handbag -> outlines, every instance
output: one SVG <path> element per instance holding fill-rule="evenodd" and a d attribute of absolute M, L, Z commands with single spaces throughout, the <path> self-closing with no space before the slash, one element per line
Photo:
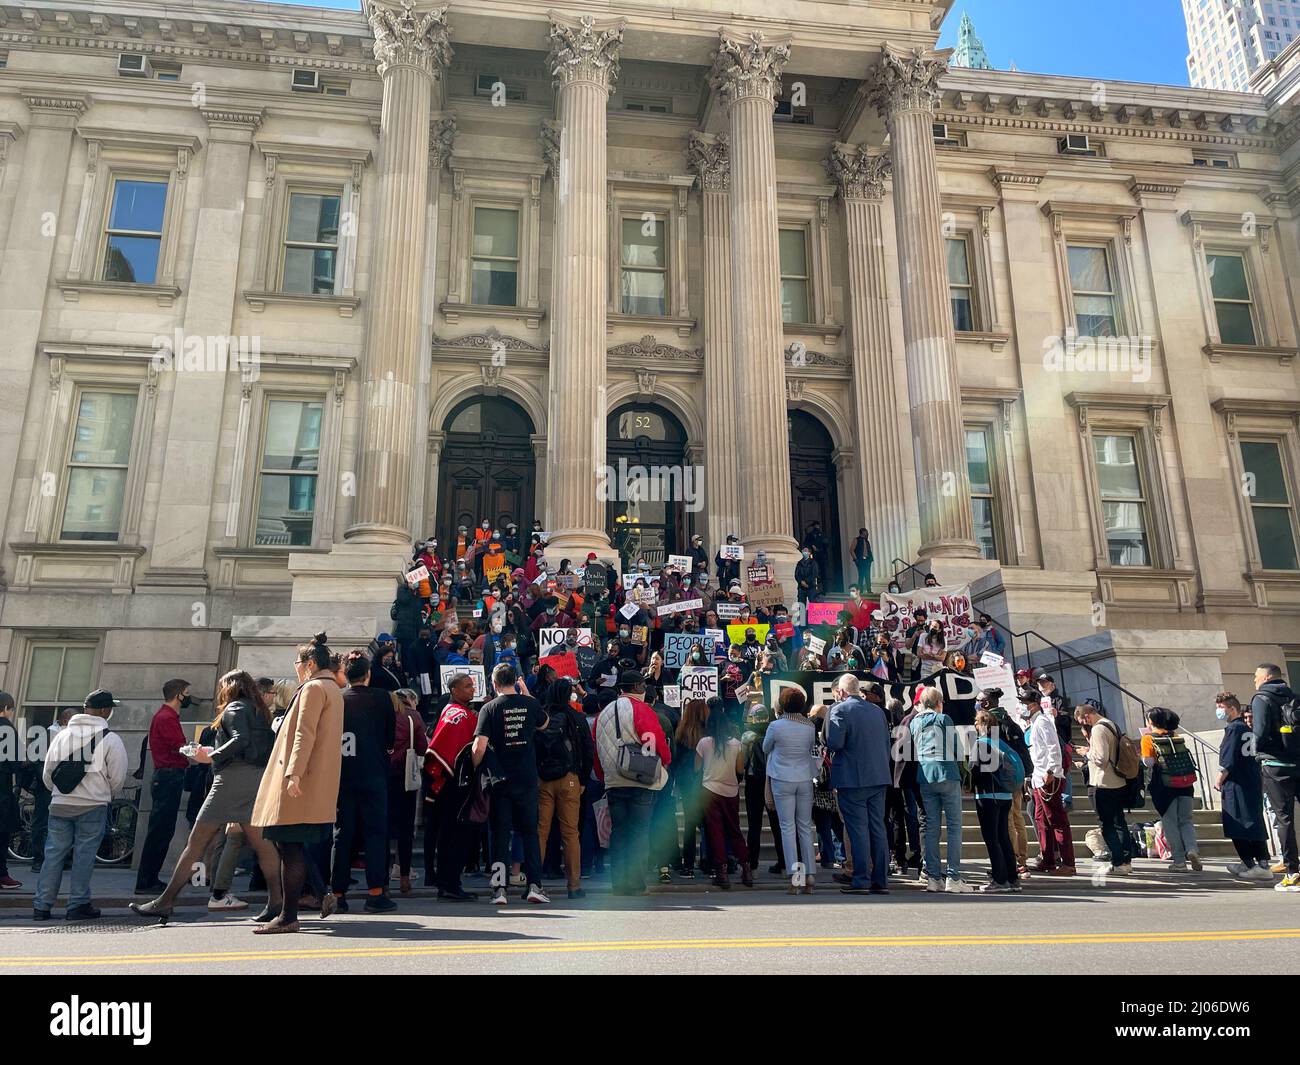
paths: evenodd
<path fill-rule="evenodd" d="M 422 758 L 414 751 L 414 730 L 415 722 L 408 712 L 409 745 L 405 755 L 403 784 L 405 791 L 410 792 L 419 790 L 422 779 Z"/>
<path fill-rule="evenodd" d="M 644 785 L 651 786 L 657 783 L 661 766 L 661 762 L 658 753 L 647 753 L 639 738 L 634 735 L 632 742 L 623 742 L 619 720 L 620 711 L 625 707 L 632 709 L 630 701 L 625 698 L 619 698 L 614 705 L 614 721 L 617 749 L 617 764 L 620 775 Z"/>

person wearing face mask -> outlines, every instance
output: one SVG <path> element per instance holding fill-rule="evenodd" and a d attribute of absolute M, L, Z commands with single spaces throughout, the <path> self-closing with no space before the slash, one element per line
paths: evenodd
<path fill-rule="evenodd" d="M 927 678 L 943 668 L 946 651 L 946 641 L 942 622 L 936 619 L 929 623 L 918 645 L 918 652 L 920 663 L 921 679 Z"/>
<path fill-rule="evenodd" d="M 692 560 L 689 574 L 696 579 L 701 575 L 708 575 L 708 556 L 703 544 L 703 538 L 701 534 L 697 533 L 691 537 L 688 553 Z"/>
<path fill-rule="evenodd" d="M 174 836 L 188 760 L 179 750 L 188 743 L 181 724 L 180 710 L 191 707 L 190 683 L 183 679 L 172 679 L 163 684 L 163 703 L 153 716 L 149 727 L 148 748 L 154 768 L 150 786 L 152 807 L 137 874 L 135 894 L 154 897 L 165 888 L 159 874 Z"/>
<path fill-rule="evenodd" d="M 820 595 L 821 579 L 821 572 L 810 548 L 806 546 L 801 550 L 801 557 L 795 568 L 795 578 L 799 601 L 806 603 Z"/>
<path fill-rule="evenodd" d="M 733 559 L 723 559 L 720 549 L 715 556 L 715 568 L 719 588 L 727 588 L 734 581 L 738 581 L 740 574 L 740 562 Z M 734 534 L 726 536 L 726 544 L 733 547 L 739 543 L 738 538 Z"/>
<path fill-rule="evenodd" d="M 1223 833 L 1232 843 L 1241 861 L 1227 865 L 1228 872 L 1240 879 L 1272 883 L 1268 836 L 1263 807 L 1263 787 L 1258 760 L 1248 755 L 1253 745 L 1240 701 L 1233 693 L 1224 691 L 1216 695 L 1216 718 L 1225 724 L 1219 752 L 1219 771 L 1214 786 L 1222 795 L 1221 813 Z"/>

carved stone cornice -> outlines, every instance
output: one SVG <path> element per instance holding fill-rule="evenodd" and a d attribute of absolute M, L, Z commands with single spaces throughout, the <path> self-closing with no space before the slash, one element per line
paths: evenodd
<path fill-rule="evenodd" d="M 903 49 L 887 44 L 882 45 L 880 61 L 868 76 L 868 99 L 886 122 L 898 113 L 915 112 L 933 113 L 941 101 L 940 79 L 947 71 L 952 50 Z"/>
<path fill-rule="evenodd" d="M 549 350 L 548 345 L 537 345 L 528 341 L 491 331 L 486 333 L 472 333 L 453 338 L 446 338 L 433 334 L 431 342 L 432 349 L 457 349 L 478 352 L 514 351 L 518 352 L 543 353 Z"/>
<path fill-rule="evenodd" d="M 851 359 L 847 356 L 809 349 L 799 341 L 787 346 L 784 350 L 784 359 L 787 366 L 796 369 L 812 367 L 847 369 L 851 367 Z"/>
<path fill-rule="evenodd" d="M 237 110 L 201 108 L 200 112 L 210 129 L 218 128 L 246 133 L 250 136 L 259 129 L 263 121 L 264 113 L 261 109 L 253 110 Z"/>
<path fill-rule="evenodd" d="M 592 16 L 584 15 L 576 19 L 550 12 L 550 48 L 548 63 L 557 87 L 581 81 L 593 82 L 609 91 L 617 81 L 619 73 L 619 54 L 622 47 L 624 19 L 595 20 Z"/>
<path fill-rule="evenodd" d="M 660 343 L 654 335 L 649 334 L 642 337 L 639 341 L 620 344 L 610 347 L 607 351 L 607 357 L 642 359 L 665 361 L 703 361 L 703 349 L 688 350 Z"/>
<path fill-rule="evenodd" d="M 727 192 L 730 186 L 730 166 L 728 136 L 723 132 L 715 136 L 692 130 L 687 144 L 686 155 L 689 167 L 696 173 L 701 190 Z"/>
<path fill-rule="evenodd" d="M 994 168 L 989 171 L 990 182 L 1001 192 L 1009 188 L 1037 189 L 1046 176 L 1040 172 L 999 170 Z"/>
<path fill-rule="evenodd" d="M 81 94 L 59 94 L 33 90 L 23 91 L 23 98 L 32 114 L 68 116 L 79 118 L 85 111 L 88 105 L 87 97 Z"/>
<path fill-rule="evenodd" d="M 755 98 L 774 103 L 780 92 L 780 77 L 785 64 L 790 58 L 791 48 L 788 40 L 782 39 L 766 43 L 762 33 L 754 31 L 744 35 L 737 35 L 722 28 L 719 32 L 719 45 L 713 56 L 713 65 L 708 77 L 710 87 L 719 92 L 723 105 L 728 108 L 739 99 Z"/>
<path fill-rule="evenodd" d="M 374 51 L 378 72 L 382 78 L 394 66 L 412 66 L 437 79 L 451 60 L 450 29 L 446 20 L 447 6 L 436 7 L 422 12 L 417 11 L 414 0 L 401 0 L 396 4 L 381 0 L 366 0 L 366 16 L 374 37 Z"/>
<path fill-rule="evenodd" d="M 866 147 L 861 145 L 856 146 L 838 142 L 833 144 L 824 165 L 827 173 L 843 198 L 848 199 L 879 201 L 883 198 L 886 181 L 891 172 L 892 166 L 890 155 L 870 153 Z"/>
<path fill-rule="evenodd" d="M 457 129 L 456 118 L 452 115 L 443 115 L 433 120 L 430 125 L 429 158 L 431 168 L 436 172 L 440 172 L 447 164 L 452 156 Z"/>
<path fill-rule="evenodd" d="M 543 120 L 540 125 L 539 136 L 543 158 L 546 168 L 543 178 L 553 178 L 558 174 L 562 132 L 562 123 L 557 120 Z"/>

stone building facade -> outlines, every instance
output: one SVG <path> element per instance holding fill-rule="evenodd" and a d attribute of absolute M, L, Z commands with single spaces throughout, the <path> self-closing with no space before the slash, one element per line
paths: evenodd
<path fill-rule="evenodd" d="M 894 559 L 921 560 L 947 583 L 972 581 L 980 604 L 1014 630 L 1041 632 L 1142 696 L 1208 719 L 1218 685 L 1244 687 L 1257 660 L 1300 662 L 1300 383 L 1297 378 L 1300 154 L 1292 48 L 1251 94 L 953 68 L 934 48 L 947 0 L 737 2 L 725 21 L 702 3 L 551 9 L 523 0 L 466 6 L 375 0 L 361 13 L 219 0 L 0 2 L 0 680 L 34 721 L 102 684 L 125 699 L 124 725 L 154 709 L 163 680 L 183 675 L 203 697 L 231 664 L 284 674 L 287 646 L 324 627 L 343 646 L 385 627 L 394 578 L 415 535 L 447 538 L 473 517 L 543 523 L 560 555 L 670 552 L 699 530 L 712 550 L 731 531 L 788 570 L 809 520 L 828 526 L 845 580 L 858 527 L 872 529 L 878 587 Z M 703 472 L 703 502 L 629 507 L 595 492 L 596 468 L 619 459 Z"/>

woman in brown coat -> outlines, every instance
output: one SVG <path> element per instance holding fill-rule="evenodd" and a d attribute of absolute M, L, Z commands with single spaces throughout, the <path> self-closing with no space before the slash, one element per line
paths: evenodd
<path fill-rule="evenodd" d="M 343 700 L 336 674 L 339 663 L 326 644 L 324 633 L 299 648 L 295 669 L 301 685 L 282 721 L 255 801 L 252 822 L 279 849 L 284 902 L 280 916 L 254 930 L 259 934 L 298 932 L 298 904 L 306 879 L 307 847 L 330 838 L 336 817 L 342 753 Z"/>

